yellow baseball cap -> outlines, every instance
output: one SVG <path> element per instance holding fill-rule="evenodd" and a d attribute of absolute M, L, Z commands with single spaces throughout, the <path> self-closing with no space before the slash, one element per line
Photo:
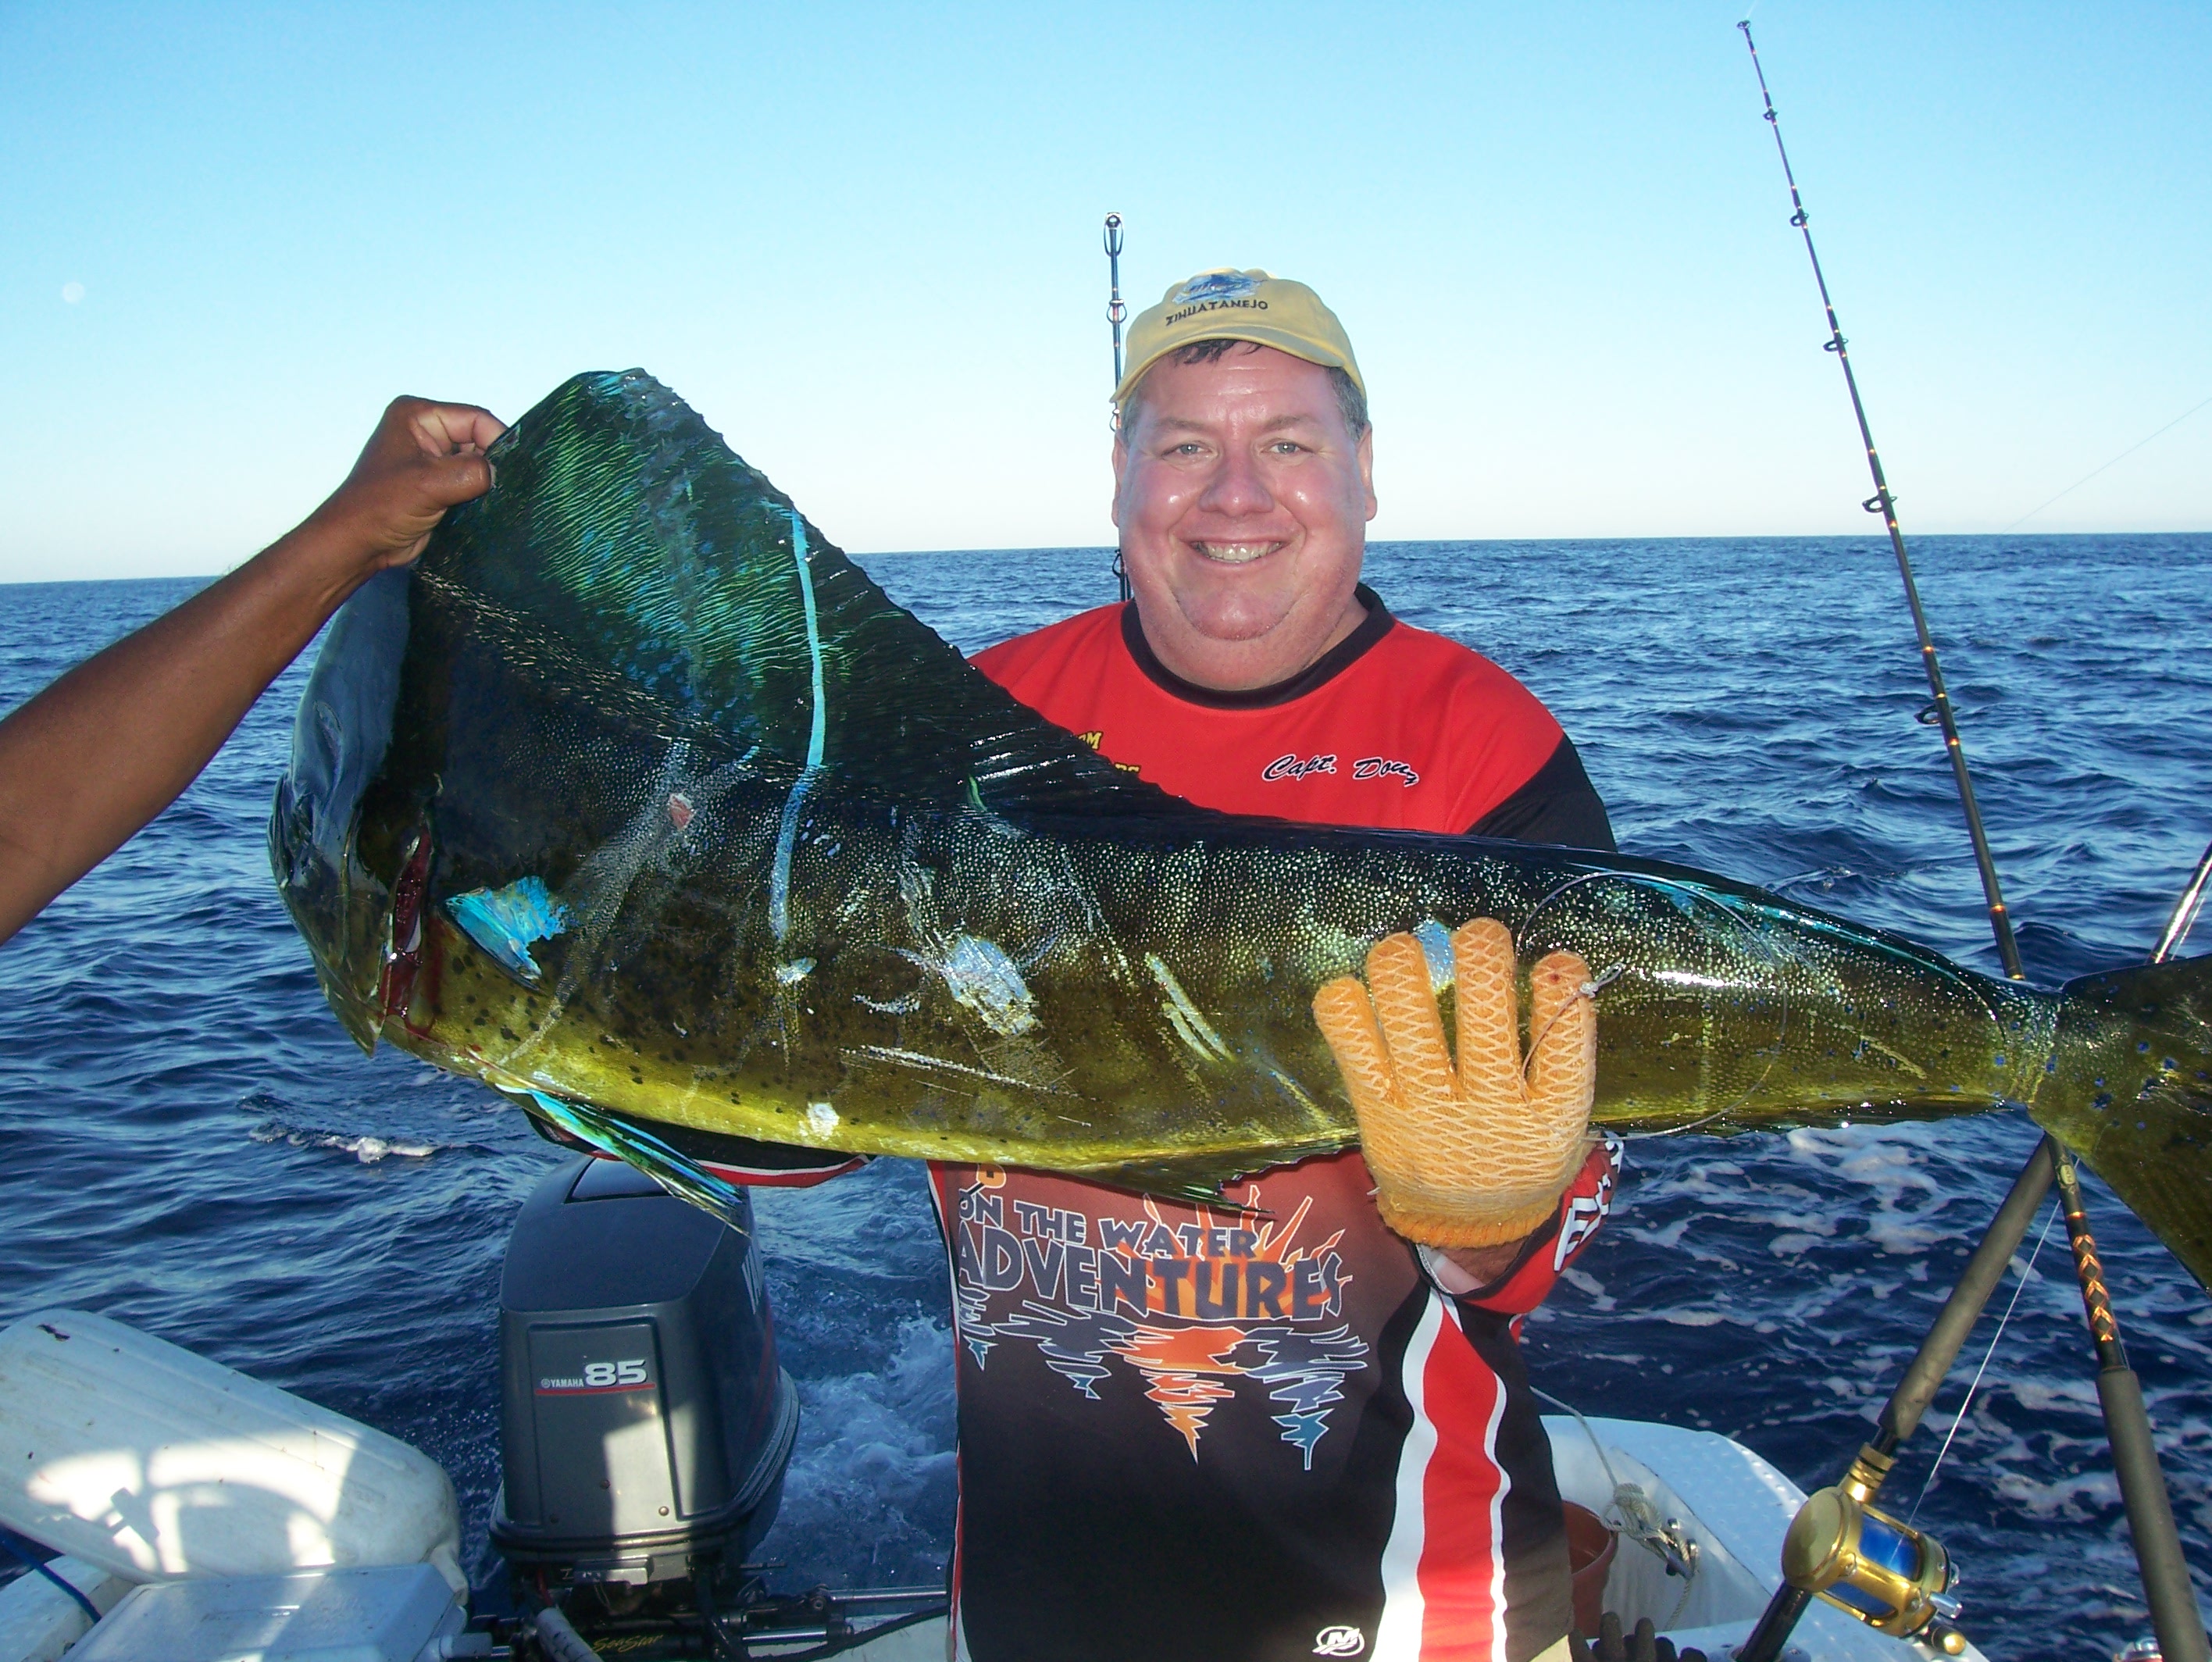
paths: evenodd
<path fill-rule="evenodd" d="M 1346 334 L 1338 318 L 1308 286 L 1260 270 L 1223 269 L 1205 271 L 1169 288 L 1161 302 L 1137 315 L 1127 338 L 1126 369 L 1112 401 L 1120 407 L 1147 370 L 1163 356 L 1196 341 L 1224 338 L 1254 342 L 1322 366 L 1344 369 L 1365 397 L 1365 386 Z"/>

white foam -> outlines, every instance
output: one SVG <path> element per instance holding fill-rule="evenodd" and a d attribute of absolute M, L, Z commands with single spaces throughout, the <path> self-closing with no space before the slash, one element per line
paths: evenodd
<path fill-rule="evenodd" d="M 801 1381 L 801 1431 L 787 1474 L 778 1520 L 759 1556 L 790 1559 L 799 1578 L 861 1584 L 926 1581 L 942 1574 L 954 1503 L 956 1424 L 952 1338 L 947 1325 L 923 1315 L 901 1323 L 892 1355 L 880 1370 Z"/>
<path fill-rule="evenodd" d="M 264 1144 L 283 1143 L 293 1147 L 325 1149 L 350 1155 L 362 1164 L 375 1164 L 386 1158 L 427 1159 L 441 1151 L 443 1145 L 423 1139 L 400 1137 L 388 1137 L 366 1133 L 352 1135 L 310 1128 L 289 1126 L 274 1120 L 253 1127 L 248 1134 L 252 1140 Z"/>

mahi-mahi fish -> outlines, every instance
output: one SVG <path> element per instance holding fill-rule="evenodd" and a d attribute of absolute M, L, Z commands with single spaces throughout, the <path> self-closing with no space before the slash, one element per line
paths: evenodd
<path fill-rule="evenodd" d="M 1927 1118 L 2018 1105 L 2099 1171 L 2198 1278 L 2212 1285 L 2212 958 L 2118 970 L 2046 990 L 1983 977 L 1904 939 L 1686 868 L 1574 850 L 1226 816 L 1166 796 L 1013 701 L 884 593 L 668 390 L 636 371 L 577 376 L 526 415 L 495 446 L 496 488 L 449 514 L 415 567 L 374 579 L 336 618 L 307 685 L 270 828 L 275 874 L 338 1018 L 365 1048 L 382 1040 L 510 1093 L 555 1133 L 627 1156 L 708 1205 L 757 1143 L 1046 1168 L 1164 1195 L 1213 1195 L 1229 1177 L 1354 1143 L 1357 1129 L 1310 1004 L 1386 933 L 1503 919 L 1524 961 L 1565 946 L 1591 964 L 1601 1034 L 1595 1122 L 1608 1127 L 1725 1131 L 1850 1119 Z"/>

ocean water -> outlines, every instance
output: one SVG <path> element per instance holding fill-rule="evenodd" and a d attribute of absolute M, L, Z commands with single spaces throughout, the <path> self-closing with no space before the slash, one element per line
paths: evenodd
<path fill-rule="evenodd" d="M 387 1052 L 364 1058 L 330 1016 L 268 877 L 263 828 L 305 668 L 295 666 L 178 804 L 0 951 L 0 1323 L 49 1304 L 100 1310 L 325 1403 L 418 1445 L 447 1465 L 462 1496 L 479 1579 L 498 1574 L 480 1543 L 497 1471 L 495 1303 L 502 1242 L 519 1202 L 558 1156 L 495 1096 Z M 1575 735 L 1626 848 L 1749 879 L 1996 968 L 1941 743 L 1913 718 L 1926 694 L 1887 546 L 1874 538 L 1390 544 L 1372 549 L 1368 575 L 1401 616 L 1472 643 L 1528 681 Z M 1614 1220 L 1527 1332 L 1536 1383 L 1589 1412 L 1652 1417 L 1736 1435 L 1808 1488 L 1831 1480 L 1858 1443 L 2036 1134 L 2020 1115 L 1635 1144 Z M 2031 974 L 2051 980 L 2143 955 L 2212 828 L 2212 536 L 1925 539 L 1916 556 Z M 952 1517 L 951 1372 L 944 1267 L 918 1170 L 886 1161 L 821 1190 L 762 1192 L 757 1216 L 786 1365 L 799 1381 L 805 1416 L 780 1521 L 763 1549 L 787 1584 L 925 1584 L 941 1578 Z M 1996 1656 L 2092 1659 L 2146 1630 L 2061 1227 L 2053 1228 L 1919 1517 L 1961 1562 L 1967 1631 Z M 2094 1180 L 2092 1212 L 2200 1582 L 2212 1570 L 2212 1301 Z M 891 595 L 969 650 L 1111 597 L 1106 555 L 1096 550 L 899 555 L 866 562 Z M 0 586 L 0 710 L 191 591 L 190 582 Z M 2008 1283 L 1892 1482 L 1888 1501 L 1909 1511 L 2012 1286 Z"/>

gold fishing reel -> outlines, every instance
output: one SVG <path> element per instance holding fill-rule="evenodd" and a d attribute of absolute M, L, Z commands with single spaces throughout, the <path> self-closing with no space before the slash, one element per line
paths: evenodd
<path fill-rule="evenodd" d="M 1952 1623 L 1960 1610 L 1958 1602 L 1947 1595 L 1958 1579 L 1947 1555 L 1936 1542 L 1871 1504 L 1892 1462 L 1871 1448 L 1863 1448 L 1842 1481 L 1810 1495 L 1791 1523 L 1783 1547 L 1783 1575 L 1791 1586 L 1813 1593 L 1881 1633 L 1896 1637 L 1916 1637 L 1951 1656 L 1963 1653 L 1967 1641 Z"/>

